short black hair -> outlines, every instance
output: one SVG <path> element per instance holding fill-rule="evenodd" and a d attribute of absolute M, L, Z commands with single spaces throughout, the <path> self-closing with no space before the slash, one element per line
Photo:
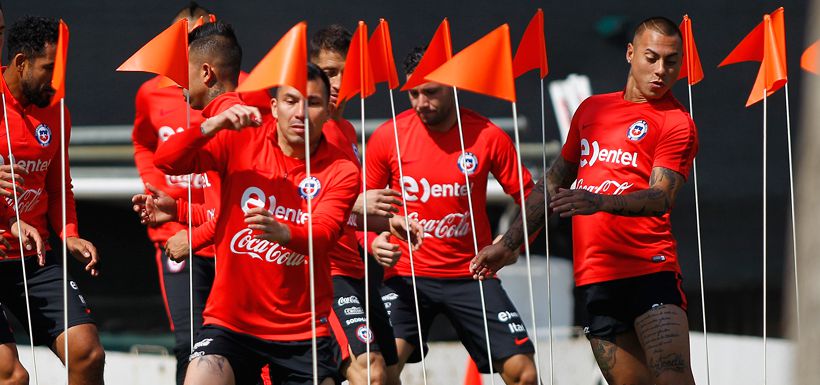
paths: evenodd
<path fill-rule="evenodd" d="M 661 16 L 654 16 L 644 20 L 638 24 L 633 33 L 632 42 L 639 35 L 648 29 L 658 32 L 665 36 L 676 36 L 682 40 L 682 34 L 677 24 L 665 17 Z"/>
<path fill-rule="evenodd" d="M 309 58 L 313 59 L 318 57 L 320 51 L 325 50 L 335 52 L 346 58 L 352 37 L 351 32 L 339 24 L 331 24 L 315 33 L 311 38 L 309 45 Z"/>
<path fill-rule="evenodd" d="M 324 86 L 324 95 L 326 103 L 329 103 L 330 93 L 330 83 L 329 79 L 325 73 L 316 65 L 308 61 L 307 68 L 307 81 L 316 80 L 320 80 Z M 269 94 L 273 97 L 277 97 L 278 87 L 274 87 L 269 90 Z"/>
<path fill-rule="evenodd" d="M 426 51 L 426 47 L 417 46 L 412 49 L 407 55 L 403 63 L 403 67 L 406 75 L 412 74 L 415 69 L 424 55 Z"/>
<path fill-rule="evenodd" d="M 189 44 L 189 53 L 199 53 L 204 55 L 210 59 L 220 59 L 221 63 L 226 71 L 226 75 L 237 82 L 241 66 L 242 50 L 234 31 L 231 25 L 218 21 L 212 23 L 207 23 L 193 30 L 188 34 Z"/>
<path fill-rule="evenodd" d="M 188 5 L 182 8 L 178 11 L 176 15 L 180 15 L 187 14 L 186 16 L 192 18 L 198 13 L 212 14 L 212 12 L 199 4 L 195 1 L 190 1 Z"/>
<path fill-rule="evenodd" d="M 25 16 L 13 23 L 7 32 L 8 36 L 8 41 L 7 45 L 9 58 L 12 58 L 19 53 L 23 54 L 28 58 L 35 58 L 45 55 L 45 48 L 47 44 L 56 44 L 59 34 L 59 23 L 58 19 L 35 16 Z"/>

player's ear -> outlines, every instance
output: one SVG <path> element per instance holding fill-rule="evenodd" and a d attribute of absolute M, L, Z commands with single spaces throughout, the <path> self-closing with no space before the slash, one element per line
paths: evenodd
<path fill-rule="evenodd" d="M 215 72 L 215 68 L 208 63 L 203 63 L 200 69 L 201 75 L 203 82 L 206 86 L 211 87 L 217 82 L 217 77 Z"/>
<path fill-rule="evenodd" d="M 634 51 L 634 47 L 632 43 L 628 43 L 626 53 L 626 59 L 627 63 L 631 63 L 633 57 Z"/>
<path fill-rule="evenodd" d="M 274 118 L 278 119 L 277 103 L 277 99 L 274 97 L 275 98 L 271 98 L 270 104 L 271 108 L 271 111 Z"/>

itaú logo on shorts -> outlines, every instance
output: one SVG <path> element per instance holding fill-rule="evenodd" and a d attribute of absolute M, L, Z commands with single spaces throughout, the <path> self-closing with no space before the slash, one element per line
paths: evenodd
<path fill-rule="evenodd" d="M 404 187 L 406 200 L 409 202 L 421 201 L 426 203 L 431 197 L 435 198 L 456 197 L 466 196 L 468 189 L 466 184 L 456 182 L 451 184 L 430 184 L 426 178 L 422 178 L 418 181 L 410 176 L 405 176 L 402 180 Z M 474 183 L 470 183 L 470 189 L 471 191 Z"/>
<path fill-rule="evenodd" d="M 307 223 L 308 213 L 303 212 L 301 208 L 296 209 L 279 205 L 277 205 L 277 198 L 273 195 L 268 195 L 260 188 L 252 186 L 245 189 L 242 195 L 240 204 L 243 211 L 246 212 L 254 208 L 266 208 L 276 219 L 288 221 L 301 225 Z M 267 208 L 264 202 L 267 201 Z"/>
<path fill-rule="evenodd" d="M 411 220 L 417 220 L 424 229 L 425 234 L 430 234 L 438 238 L 453 238 L 466 236 L 470 230 L 470 217 L 469 212 L 461 213 L 451 213 L 440 219 L 420 219 L 417 212 L 411 212 L 408 217 Z"/>
<path fill-rule="evenodd" d="M 302 254 L 297 253 L 286 248 L 278 243 L 254 238 L 253 230 L 245 228 L 236 233 L 231 240 L 230 249 L 233 254 L 248 255 L 252 258 L 287 266 L 298 266 L 306 263 L 306 257 Z"/>
<path fill-rule="evenodd" d="M 626 152 L 621 149 L 616 150 L 612 149 L 601 148 L 596 140 L 591 142 L 584 138 L 581 141 L 581 154 L 580 167 L 592 166 L 596 163 L 600 162 L 628 166 L 637 167 L 638 152 Z"/>

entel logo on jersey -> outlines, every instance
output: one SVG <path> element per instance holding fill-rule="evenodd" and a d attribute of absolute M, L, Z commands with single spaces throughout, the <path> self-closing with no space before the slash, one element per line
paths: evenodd
<path fill-rule="evenodd" d="M 592 166 L 597 162 L 601 162 L 628 166 L 637 167 L 638 152 L 625 152 L 621 149 L 614 150 L 612 149 L 600 148 L 598 141 L 592 141 L 591 146 L 589 141 L 585 138 L 581 138 L 581 154 L 580 167 Z M 592 156 L 590 157 L 590 148 L 592 151 Z M 589 157 L 588 159 L 583 158 L 585 157 Z"/>
<path fill-rule="evenodd" d="M 422 178 L 417 182 L 412 176 L 404 176 L 401 183 L 404 185 L 406 200 L 410 202 L 420 201 L 426 203 L 431 197 L 438 198 L 466 196 L 468 189 L 466 184 L 461 184 L 457 182 L 450 184 L 430 184 L 426 178 Z M 470 183 L 470 191 L 473 187 L 473 183 Z M 421 197 L 417 195 L 420 191 Z M 418 184 L 421 184 L 421 191 Z"/>
<path fill-rule="evenodd" d="M 260 188 L 251 185 L 244 191 L 241 198 L 240 206 L 245 213 L 254 208 L 265 208 L 265 203 L 266 197 L 268 202 L 268 211 L 272 213 L 275 218 L 292 222 L 300 225 L 307 223 L 308 214 L 302 211 L 301 208 L 297 209 L 277 205 L 277 200 L 274 195 L 266 196 L 265 192 Z"/>
<path fill-rule="evenodd" d="M 462 173 L 473 174 L 477 168 L 478 164 L 478 159 L 472 152 L 466 152 L 459 156 L 457 163 L 459 169 Z"/>
<path fill-rule="evenodd" d="M 301 196 L 305 199 L 312 199 L 316 197 L 321 189 L 321 183 L 316 177 L 312 176 L 304 179 L 299 183 L 298 189 Z"/>
<path fill-rule="evenodd" d="M 163 126 L 159 128 L 158 133 L 158 137 L 162 143 L 168 140 L 168 138 L 177 133 L 184 131 L 183 127 L 178 127 L 176 130 L 169 126 Z"/>
<path fill-rule="evenodd" d="M 633 141 L 639 141 L 645 137 L 648 131 L 648 123 L 644 120 L 638 120 L 629 127 L 627 133 L 627 138 Z"/>
<path fill-rule="evenodd" d="M 15 163 L 26 170 L 28 173 L 39 172 L 45 172 L 50 165 L 51 159 L 43 161 L 39 159 L 33 160 L 21 160 L 15 161 L 12 157 L 12 163 Z M 0 165 L 5 165 L 6 163 L 5 158 L 0 154 Z"/>
<path fill-rule="evenodd" d="M 52 133 L 50 128 L 46 124 L 42 123 L 35 128 L 35 137 L 42 147 L 46 147 L 50 144 L 52 137 Z"/>

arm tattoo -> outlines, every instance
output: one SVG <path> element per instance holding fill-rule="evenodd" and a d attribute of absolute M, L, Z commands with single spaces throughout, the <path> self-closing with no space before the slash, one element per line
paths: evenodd
<path fill-rule="evenodd" d="M 606 196 L 607 204 L 605 210 L 613 214 L 627 216 L 662 216 L 668 212 L 672 207 L 676 195 L 682 184 L 683 177 L 675 171 L 661 167 L 655 167 L 652 171 L 649 182 L 649 188 L 624 195 Z"/>
<path fill-rule="evenodd" d="M 527 238 L 545 226 L 547 213 L 545 206 L 545 199 L 548 203 L 549 194 L 557 193 L 558 187 L 563 187 L 568 188 L 577 175 L 578 165 L 566 162 L 560 154 L 555 160 L 545 176 L 540 179 L 536 184 L 525 202 L 525 206 L 527 217 L 527 229 L 529 234 L 524 234 L 521 214 L 518 215 L 502 239 L 504 246 L 510 250 L 515 250 L 525 242 Z"/>

